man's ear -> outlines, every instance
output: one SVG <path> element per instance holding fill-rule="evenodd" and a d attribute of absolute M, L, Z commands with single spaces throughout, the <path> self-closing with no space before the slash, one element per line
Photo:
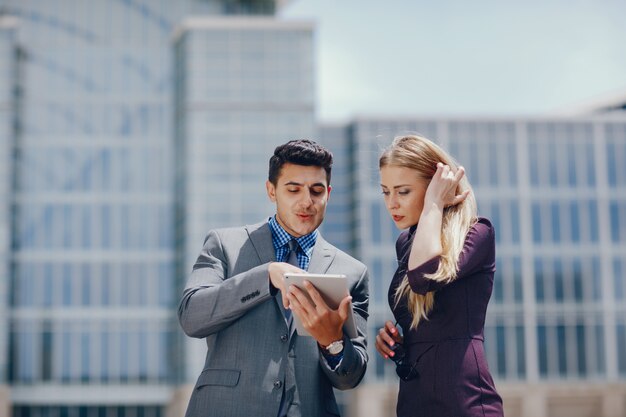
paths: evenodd
<path fill-rule="evenodd" d="M 266 188 L 267 194 L 269 198 L 272 202 L 276 202 L 276 190 L 274 185 L 271 181 L 267 180 L 266 181 Z"/>
<path fill-rule="evenodd" d="M 328 185 L 327 189 L 328 191 L 328 197 L 326 198 L 329 198 L 332 190 L 332 186 Z"/>

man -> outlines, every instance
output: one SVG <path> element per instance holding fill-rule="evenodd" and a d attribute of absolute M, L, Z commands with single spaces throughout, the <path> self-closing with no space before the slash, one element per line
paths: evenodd
<path fill-rule="evenodd" d="M 326 242 L 317 230 L 323 219 L 330 191 L 332 156 L 328 150 L 309 140 L 294 140 L 278 147 L 270 159 L 269 178 L 266 183 L 267 194 L 276 207 L 275 215 L 260 224 L 210 231 L 185 288 L 178 312 L 180 322 L 187 336 L 206 339 L 208 349 L 204 367 L 194 388 L 187 411 L 187 417 L 211 416 L 226 417 L 244 416 L 285 417 L 335 416 L 339 414 L 332 387 L 343 390 L 353 388 L 361 381 L 366 369 L 366 324 L 368 304 L 368 273 L 363 264 Z M 344 298 L 336 310 L 329 308 L 310 284 L 305 284 L 314 303 L 310 302 L 297 287 L 285 288 L 284 272 L 347 274 L 350 295 Z M 353 309 L 358 336 L 350 340 L 343 332 L 342 327 L 348 316 L 349 308 Z M 297 335 L 291 314 L 297 315 L 312 337 Z"/>

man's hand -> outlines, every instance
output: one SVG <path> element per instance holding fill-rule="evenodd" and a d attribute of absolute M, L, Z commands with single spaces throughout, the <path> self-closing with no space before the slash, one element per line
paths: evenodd
<path fill-rule="evenodd" d="M 352 298 L 350 295 L 343 298 L 337 310 L 334 310 L 327 305 L 316 288 L 310 282 L 305 280 L 304 285 L 311 298 L 309 299 L 306 294 L 295 285 L 291 285 L 288 290 L 288 298 L 291 310 L 296 314 L 301 321 L 304 327 L 316 340 L 321 346 L 326 346 L 335 341 L 343 339 L 343 325 L 348 317 Z"/>
<path fill-rule="evenodd" d="M 289 308 L 289 301 L 287 297 L 287 288 L 285 288 L 284 274 L 289 272 L 292 273 L 307 273 L 299 268 L 295 266 L 288 263 L 282 262 L 271 262 L 268 268 L 269 274 L 269 278 L 272 285 L 281 292 L 282 300 L 284 308 L 287 309 Z"/>

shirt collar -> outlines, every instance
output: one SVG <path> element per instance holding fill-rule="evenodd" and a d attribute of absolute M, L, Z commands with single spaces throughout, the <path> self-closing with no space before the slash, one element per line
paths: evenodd
<path fill-rule="evenodd" d="M 296 238 L 286 232 L 273 215 L 268 222 L 272 235 L 272 240 L 275 251 L 276 250 L 282 247 L 292 239 L 296 240 L 303 252 L 310 256 L 312 250 L 316 242 L 318 234 L 317 229 L 306 235 Z"/>

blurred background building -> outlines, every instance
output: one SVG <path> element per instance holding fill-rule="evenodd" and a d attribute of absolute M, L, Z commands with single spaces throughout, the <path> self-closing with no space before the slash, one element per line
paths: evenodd
<path fill-rule="evenodd" d="M 497 242 L 497 272 L 485 332 L 485 343 L 490 367 L 505 401 L 506 416 L 626 416 L 626 170 L 626 116 L 614 112 L 584 117 L 551 119 L 418 119 L 360 118 L 343 127 L 343 140 L 337 126 L 322 129 L 321 135 L 335 140 L 327 146 L 351 154 L 349 187 L 344 191 L 351 197 L 339 199 L 353 212 L 346 217 L 356 220 L 355 235 L 342 234 L 344 244 L 369 266 L 371 273 L 369 334 L 373 336 L 386 320 L 392 320 L 387 301 L 387 290 L 396 267 L 394 242 L 398 233 L 382 202 L 377 163 L 381 151 L 397 134 L 418 133 L 437 140 L 464 165 L 477 197 L 480 213 L 494 221 Z M 368 415 L 391 415 L 397 387 L 389 382 L 397 379 L 391 362 L 381 358 L 370 343 L 370 361 L 367 382 L 352 399 L 352 415 L 365 415 L 377 406 L 379 411 Z M 335 186 L 332 198 L 343 192 Z"/>
<path fill-rule="evenodd" d="M 397 382 L 392 365 L 381 360 L 373 349 L 373 334 L 390 315 L 386 300 L 387 287 L 395 268 L 393 246 L 397 233 L 380 198 L 376 166 L 379 153 L 398 133 L 420 133 L 441 142 L 465 166 L 478 198 L 480 212 L 494 220 L 498 243 L 498 271 L 486 331 L 486 350 L 509 416 L 626 416 L 626 117 L 618 104 L 601 106 L 606 112 L 548 119 L 400 119 L 359 118 L 345 124 L 320 126 L 315 119 L 314 24 L 279 19 L 274 15 L 283 2 L 239 0 L 60 0 L 48 1 L 0 0 L 0 415 L 30 416 L 180 417 L 204 359 L 204 343 L 184 337 L 175 317 L 179 294 L 208 228 L 258 222 L 273 212 L 264 190 L 268 159 L 274 147 L 292 138 L 315 137 L 334 152 L 333 190 L 323 232 L 332 243 L 362 259 L 371 269 L 370 367 L 360 388 L 341 397 L 347 416 L 392 416 Z"/>

